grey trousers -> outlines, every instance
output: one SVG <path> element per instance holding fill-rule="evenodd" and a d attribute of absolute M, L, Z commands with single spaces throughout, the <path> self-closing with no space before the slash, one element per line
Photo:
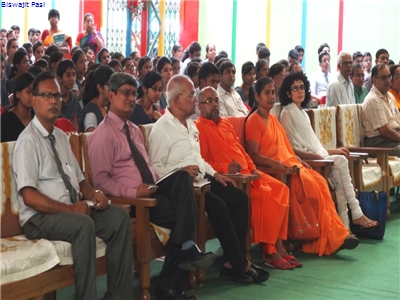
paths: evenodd
<path fill-rule="evenodd" d="M 97 299 L 96 285 L 95 254 L 95 237 L 97 236 L 103 239 L 107 245 L 106 253 L 107 263 L 107 282 L 108 290 L 104 299 L 133 299 L 133 257 L 130 226 L 130 219 L 128 213 L 119 207 L 110 206 L 103 212 L 92 210 L 90 216 L 77 213 L 73 213 L 67 212 L 63 213 L 47 214 L 38 213 L 30 218 L 25 224 L 23 228 L 25 234 L 28 239 L 36 239 L 45 238 L 49 240 L 58 240 L 70 242 L 72 245 L 72 254 L 74 263 L 76 299 Z"/>
<path fill-rule="evenodd" d="M 394 148 L 394 151 L 393 156 L 395 156 L 400 157 L 400 143 L 393 142 L 386 139 L 380 135 L 378 136 L 377 136 L 370 138 L 365 137 L 364 140 L 364 146 L 367 147 L 371 147 L 390 148 Z"/>

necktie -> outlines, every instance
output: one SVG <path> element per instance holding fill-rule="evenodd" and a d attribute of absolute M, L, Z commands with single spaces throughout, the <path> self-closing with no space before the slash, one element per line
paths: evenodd
<path fill-rule="evenodd" d="M 78 194 L 74 187 L 72 185 L 68 177 L 64 172 L 63 170 L 62 163 L 59 157 L 55 147 L 55 136 L 51 134 L 51 135 L 47 136 L 51 143 L 51 147 L 53 151 L 57 166 L 58 169 L 61 174 L 62 179 L 69 193 L 70 193 L 71 203 L 73 203 L 77 202 L 78 198 Z"/>
<path fill-rule="evenodd" d="M 325 76 L 325 81 L 327 85 L 329 84 L 328 75 L 329 74 L 325 74 L 324 78 Z"/>
<path fill-rule="evenodd" d="M 145 160 L 140 152 L 136 146 L 133 142 L 131 138 L 128 124 L 125 123 L 124 128 L 125 132 L 131 152 L 134 161 L 140 173 L 142 180 L 143 183 L 152 184 L 154 184 L 154 182 L 152 174 Z"/>

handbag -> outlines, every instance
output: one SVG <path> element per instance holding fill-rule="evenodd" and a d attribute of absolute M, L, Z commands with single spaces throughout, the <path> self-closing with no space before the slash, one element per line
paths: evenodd
<path fill-rule="evenodd" d="M 378 192 L 357 192 L 356 197 L 359 201 L 359 204 L 364 215 L 370 219 L 378 221 L 378 226 L 368 229 L 356 230 L 354 225 L 351 222 L 350 229 L 355 233 L 357 237 L 367 237 L 380 240 L 383 239 L 385 231 L 386 223 L 387 198 L 387 194 L 383 192 Z"/>
<path fill-rule="evenodd" d="M 288 239 L 291 240 L 304 240 L 308 241 L 318 239 L 320 236 L 320 228 L 318 219 L 319 211 L 319 200 L 312 198 L 307 198 L 303 189 L 303 193 L 299 193 L 291 192 L 289 212 Z"/>

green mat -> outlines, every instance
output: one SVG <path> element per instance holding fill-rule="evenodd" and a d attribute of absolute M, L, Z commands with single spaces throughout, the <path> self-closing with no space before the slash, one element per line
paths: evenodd
<path fill-rule="evenodd" d="M 392 215 L 387 223 L 385 236 L 382 241 L 367 239 L 361 239 L 360 245 L 354 250 L 344 250 L 335 255 L 322 257 L 302 253 L 298 250 L 294 253 L 298 260 L 304 263 L 304 267 L 291 270 L 283 271 L 266 267 L 271 273 L 269 280 L 261 284 L 242 285 L 219 279 L 219 271 L 222 261 L 222 252 L 217 239 L 207 242 L 207 250 L 216 252 L 218 257 L 215 263 L 207 271 L 207 279 L 205 284 L 196 288 L 193 292 L 201 299 L 211 300 L 216 299 L 244 299 L 248 300 L 261 299 L 358 299 L 362 300 L 371 299 L 400 299 L 400 200 L 393 201 L 391 209 Z M 153 261 L 151 265 L 151 273 L 152 279 L 150 291 L 154 300 L 154 288 L 157 276 L 161 268 L 161 262 Z M 74 285 L 70 287 L 57 291 L 57 299 L 73 299 L 74 291 Z M 261 247 L 255 244 L 252 249 L 253 262 L 262 266 Z M 98 295 L 101 300 L 106 290 L 106 276 L 97 278 Z M 140 299 L 139 282 L 136 273 L 133 285 L 135 299 Z"/>

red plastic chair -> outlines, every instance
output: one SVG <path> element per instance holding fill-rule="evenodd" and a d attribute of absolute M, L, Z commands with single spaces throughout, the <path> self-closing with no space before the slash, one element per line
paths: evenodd
<path fill-rule="evenodd" d="M 4 113 L 5 111 L 4 107 L 0 106 L 0 115 Z"/>
<path fill-rule="evenodd" d="M 65 132 L 77 132 L 77 130 L 72 122 L 65 118 L 60 118 L 55 122 L 55 126 Z"/>
<path fill-rule="evenodd" d="M 246 102 L 243 102 L 246 107 L 248 109 L 249 113 L 252 109 Z"/>
<path fill-rule="evenodd" d="M 324 105 L 326 104 L 326 96 L 322 96 L 320 100 L 319 104 Z"/>

